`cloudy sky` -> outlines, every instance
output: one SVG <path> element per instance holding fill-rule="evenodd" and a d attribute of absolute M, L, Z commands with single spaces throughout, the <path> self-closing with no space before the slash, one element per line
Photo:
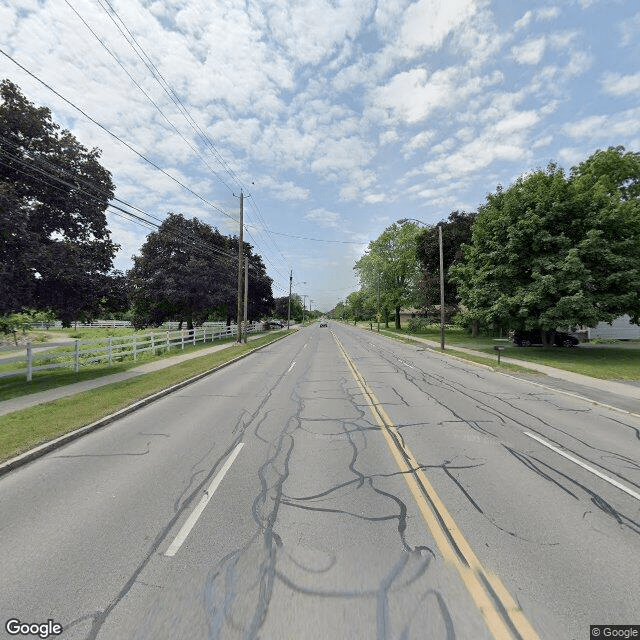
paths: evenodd
<path fill-rule="evenodd" d="M 455 209 L 474 211 L 499 184 L 508 185 L 521 174 L 554 161 L 568 169 L 599 148 L 620 144 L 640 152 L 640 2 L 631 0 L 0 0 L 0 48 L 25 69 L 0 54 L 0 77 L 13 80 L 31 101 L 50 107 L 57 122 L 70 129 L 85 146 L 103 149 L 102 163 L 112 172 L 118 197 L 161 219 L 170 211 L 198 217 L 227 233 L 238 233 L 239 189 L 252 196 L 245 201 L 246 238 L 262 256 L 274 281 L 274 296 L 288 293 L 288 272 L 293 271 L 294 291 L 312 297 L 315 308 L 328 309 L 358 287 L 352 267 L 369 243 L 396 219 L 410 217 L 434 224 Z M 122 246 L 115 266 L 128 269 L 148 230 L 110 212 L 112 235 Z M 153 167 L 28 74 L 27 70 L 166 172 Z"/>

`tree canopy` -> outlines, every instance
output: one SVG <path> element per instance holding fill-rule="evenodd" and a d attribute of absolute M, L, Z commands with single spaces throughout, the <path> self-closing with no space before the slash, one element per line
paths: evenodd
<path fill-rule="evenodd" d="M 442 226 L 443 248 L 443 263 L 445 275 L 452 265 L 463 258 L 462 245 L 471 242 L 471 231 L 476 215 L 475 211 L 471 213 L 455 211 L 449 215 L 447 220 L 423 230 L 417 235 L 417 257 L 420 263 L 422 273 L 418 288 L 422 303 L 425 307 L 440 305 L 439 258 L 439 240 L 438 226 Z M 446 276 L 444 285 L 445 305 L 452 306 L 458 304 L 458 292 L 456 283 Z"/>
<path fill-rule="evenodd" d="M 416 238 L 420 230 L 419 226 L 411 221 L 400 224 L 395 223 L 390 226 L 375 240 L 371 241 L 365 255 L 356 262 L 355 268 L 358 272 L 362 288 L 366 290 L 368 296 L 375 299 L 377 305 L 378 279 L 380 279 L 380 298 L 381 314 L 386 308 L 395 311 L 395 327 L 400 329 L 400 309 L 415 303 L 415 290 L 419 275 L 418 264 L 416 257 Z"/>
<path fill-rule="evenodd" d="M 53 310 L 67 324 L 72 320 L 92 315 L 105 292 L 103 285 L 118 247 L 111 240 L 105 213 L 115 189 L 110 174 L 99 162 L 100 150 L 88 150 L 70 133 L 52 121 L 50 110 L 44 107 L 37 107 L 26 99 L 17 86 L 8 80 L 0 82 L 0 238 L 0 313 L 18 312 L 28 307 Z"/>
<path fill-rule="evenodd" d="M 138 256 L 134 256 L 134 266 L 128 273 L 131 282 L 133 303 L 135 308 L 134 323 L 139 326 L 150 324 L 159 325 L 167 319 L 185 321 L 190 327 L 218 314 L 222 307 L 228 319 L 237 309 L 237 260 L 238 238 L 221 235 L 218 230 L 196 218 L 188 219 L 179 214 L 170 213 L 156 231 L 149 234 Z M 253 254 L 251 245 L 244 243 L 244 251 L 249 260 L 248 319 L 256 319 L 267 313 L 272 306 L 271 281 L 259 256 Z"/>
<path fill-rule="evenodd" d="M 539 328 L 548 333 L 557 328 L 581 325 L 594 326 L 600 321 L 609 321 L 626 312 L 637 322 L 640 314 L 640 154 L 625 152 L 623 146 L 597 152 L 573 169 L 568 177 L 554 164 L 520 178 L 506 190 L 499 188 L 480 208 L 472 230 L 472 242 L 464 247 L 464 261 L 452 267 L 451 272 L 459 290 L 462 303 L 468 307 L 472 316 L 489 324 L 525 329 Z"/>

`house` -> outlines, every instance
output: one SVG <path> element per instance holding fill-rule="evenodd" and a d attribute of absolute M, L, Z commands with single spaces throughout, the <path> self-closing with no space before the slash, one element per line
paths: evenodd
<path fill-rule="evenodd" d="M 590 340 L 598 338 L 611 339 L 620 339 L 624 340 L 640 338 L 640 325 L 631 323 L 629 314 L 626 314 L 617 318 L 610 324 L 605 322 L 601 322 L 594 328 L 586 328 L 586 338 Z"/>

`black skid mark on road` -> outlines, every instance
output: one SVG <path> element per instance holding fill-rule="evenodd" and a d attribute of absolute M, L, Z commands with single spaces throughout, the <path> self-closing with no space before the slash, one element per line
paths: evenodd
<path fill-rule="evenodd" d="M 138 432 L 139 435 L 146 436 L 153 436 L 170 438 L 172 437 L 168 434 L 162 433 L 152 433 Z"/>
<path fill-rule="evenodd" d="M 148 455 L 150 452 L 150 440 L 146 444 L 146 450 L 139 452 L 113 452 L 105 454 L 82 454 L 60 455 L 53 456 L 54 458 L 59 459 L 90 458 L 100 458 L 119 457 L 123 456 L 128 457 L 136 457 Z"/>
<path fill-rule="evenodd" d="M 636 439 L 640 440 L 640 429 L 632 425 L 630 425 L 620 420 L 619 420 L 607 415 L 604 416 L 604 417 L 631 430 L 635 433 Z"/>
<path fill-rule="evenodd" d="M 469 492 L 455 476 L 450 471 L 455 468 L 445 464 L 439 466 L 451 480 L 459 489 L 474 508 L 494 527 L 512 537 L 525 542 L 537 544 L 545 546 L 556 546 L 560 543 L 554 542 L 541 542 L 527 538 L 517 533 L 499 525 L 492 517 L 483 510 L 475 499 L 471 496 Z M 484 465 L 471 465 L 463 468 L 476 468 Z"/>
<path fill-rule="evenodd" d="M 395 387 L 391 387 L 391 389 L 399 399 L 401 403 L 408 407 L 410 406 L 403 396 L 399 393 Z"/>
<path fill-rule="evenodd" d="M 627 528 L 636 534 L 640 534 L 640 522 L 637 521 L 615 509 L 612 505 L 599 495 L 577 480 L 533 456 L 529 456 L 516 451 L 505 445 L 503 445 L 509 452 L 527 467 L 545 479 L 548 480 L 576 499 L 580 498 L 559 482 L 553 478 L 548 474 L 553 473 L 563 479 L 568 483 L 580 488 L 585 493 L 590 497 L 591 502 L 606 515 L 612 517 L 621 526 Z M 541 467 L 547 468 L 547 472 L 542 471 Z"/>

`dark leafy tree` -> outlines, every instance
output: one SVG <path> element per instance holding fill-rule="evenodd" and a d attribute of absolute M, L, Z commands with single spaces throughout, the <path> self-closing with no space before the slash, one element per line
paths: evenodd
<path fill-rule="evenodd" d="M 182 215 L 170 213 L 157 230 L 149 234 L 138 256 L 134 256 L 134 266 L 128 273 L 131 285 L 134 308 L 134 322 L 135 326 L 158 325 L 167 320 L 186 321 L 189 328 L 202 321 L 219 306 L 224 305 L 235 295 L 234 264 L 232 259 L 220 253 L 227 248 L 228 239 L 210 226 L 195 219 L 187 219 Z"/>
<path fill-rule="evenodd" d="M 114 190 L 110 173 L 99 164 L 100 150 L 88 150 L 71 134 L 52 121 L 49 109 L 35 106 L 24 97 L 17 86 L 5 79 L 0 86 L 0 238 L 0 312 L 9 313 L 28 307 L 53 310 L 67 325 L 72 319 L 91 314 L 101 294 L 98 280 L 109 272 L 118 247 L 110 238 L 105 212 Z"/>
<path fill-rule="evenodd" d="M 600 321 L 609 321 L 626 312 L 637 322 L 640 314 L 640 154 L 624 152 L 623 147 L 597 152 L 572 170 L 569 179 L 555 164 L 521 178 L 507 190 L 498 189 L 480 209 L 472 230 L 472 242 L 464 248 L 464 260 L 451 268 L 463 302 L 473 316 L 490 324 L 515 328 L 544 330 L 548 343 L 553 329 L 581 325 L 594 326 Z"/>
<path fill-rule="evenodd" d="M 470 243 L 471 239 L 471 231 L 476 215 L 475 211 L 471 213 L 455 211 L 449 215 L 447 220 L 438 224 L 442 227 L 443 245 L 443 261 L 445 277 L 445 305 L 454 307 L 458 302 L 458 292 L 456 283 L 447 276 L 450 268 L 453 264 L 463 258 L 462 245 Z M 418 287 L 418 291 L 425 307 L 432 307 L 440 304 L 439 251 L 439 234 L 437 226 L 432 226 L 420 232 L 417 238 L 417 257 L 420 262 L 422 274 Z"/>

